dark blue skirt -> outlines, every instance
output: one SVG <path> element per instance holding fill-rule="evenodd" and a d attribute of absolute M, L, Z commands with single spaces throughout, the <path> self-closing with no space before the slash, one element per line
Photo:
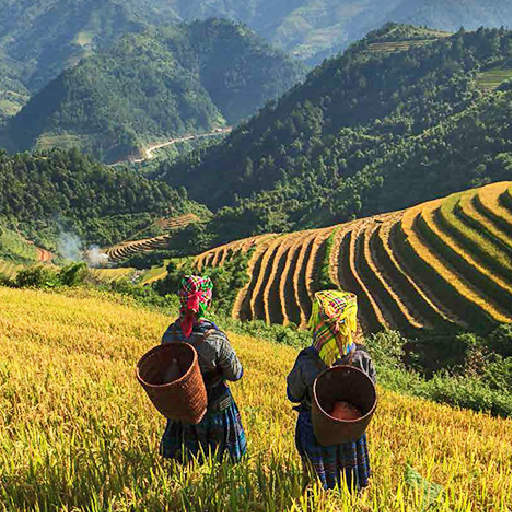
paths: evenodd
<path fill-rule="evenodd" d="M 200 459 L 205 455 L 214 454 L 214 452 L 221 461 L 227 451 L 233 462 L 238 462 L 245 455 L 247 446 L 245 433 L 241 420 L 241 416 L 229 390 L 230 404 L 220 410 L 215 407 L 211 407 L 198 425 L 187 425 L 176 421 L 168 420 L 160 445 L 160 454 L 165 458 L 171 458 L 183 463 L 196 457 Z M 226 403 L 225 396 L 222 403 Z"/>
<path fill-rule="evenodd" d="M 326 447 L 319 445 L 314 434 L 312 420 L 310 411 L 302 411 L 299 415 L 296 426 L 295 442 L 298 450 L 305 462 L 309 462 L 315 471 L 319 479 L 326 489 L 332 489 L 341 484 L 342 480 L 342 474 L 344 473 L 349 490 L 358 490 L 368 485 L 371 474 L 370 464 L 365 434 L 356 442 Z"/>

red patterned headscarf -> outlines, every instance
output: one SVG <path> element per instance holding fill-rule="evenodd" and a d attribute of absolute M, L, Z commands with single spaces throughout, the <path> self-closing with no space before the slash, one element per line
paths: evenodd
<path fill-rule="evenodd" d="M 212 290 L 213 286 L 210 278 L 206 276 L 188 275 L 183 278 L 182 282 L 182 286 L 178 293 L 180 304 L 180 325 L 186 339 L 190 336 L 194 326 L 200 317 L 205 317 L 212 299 Z"/>

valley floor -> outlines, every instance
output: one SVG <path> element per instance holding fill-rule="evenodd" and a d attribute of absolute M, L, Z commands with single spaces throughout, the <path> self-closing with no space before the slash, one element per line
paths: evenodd
<path fill-rule="evenodd" d="M 512 421 L 454 409 L 380 389 L 379 408 L 368 433 L 374 477 L 372 485 L 359 496 L 321 492 L 315 487 L 307 501 L 302 492 L 300 461 L 293 444 L 295 415 L 286 399 L 286 377 L 297 353 L 294 349 L 239 335 L 229 335 L 246 369 L 242 382 L 231 385 L 242 413 L 249 444 L 249 458 L 238 466 L 210 464 L 192 466 L 186 470 L 159 459 L 157 446 L 165 424 L 163 418 L 157 414 L 135 379 L 135 367 L 139 357 L 158 342 L 171 318 L 141 308 L 115 297 L 79 290 L 73 296 L 37 291 L 0 288 L 0 341 L 3 353 L 0 365 L 0 458 L 3 472 L 0 481 L 0 507 L 5 510 L 104 510 L 279 511 L 283 510 L 348 511 L 408 511 L 425 510 L 510 512 L 512 489 Z M 428 481 L 444 486 L 434 505 L 429 509 L 428 487 L 406 476 L 408 463 Z"/>

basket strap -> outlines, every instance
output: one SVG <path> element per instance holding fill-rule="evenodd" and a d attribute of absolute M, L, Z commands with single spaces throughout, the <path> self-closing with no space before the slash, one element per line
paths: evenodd
<path fill-rule="evenodd" d="M 194 347 L 198 347 L 199 346 L 207 340 L 210 335 L 216 332 L 216 330 L 214 329 L 210 329 L 205 332 L 200 340 L 193 344 Z"/>

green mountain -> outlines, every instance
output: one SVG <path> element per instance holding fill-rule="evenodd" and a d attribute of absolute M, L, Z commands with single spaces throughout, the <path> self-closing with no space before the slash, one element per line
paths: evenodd
<path fill-rule="evenodd" d="M 304 83 L 269 105 L 248 122 L 240 126 L 220 145 L 192 154 L 172 165 L 164 165 L 156 172 L 174 186 L 186 186 L 191 197 L 214 208 L 228 205 L 215 220 L 217 232 L 241 237 L 256 232 L 294 229 L 343 222 L 355 217 L 399 209 L 487 182 L 511 178 L 512 133 L 509 120 L 512 94 L 506 81 L 512 77 L 512 31 L 482 29 L 475 32 L 459 32 L 453 36 L 433 31 L 405 26 L 389 25 L 355 44 L 342 56 L 329 60 L 309 74 Z"/>
<path fill-rule="evenodd" d="M 430 26 L 455 32 L 461 25 L 474 30 L 480 26 L 497 27 L 510 25 L 512 21 L 512 8 L 509 2 L 498 0 L 479 2 L 475 0 L 283 0 L 279 2 L 268 0 L 248 0 L 244 2 L 228 0 L 0 0 L 0 118 L 13 115 L 38 91 L 65 69 L 97 51 L 108 47 L 127 31 L 141 31 L 149 25 L 166 25 L 179 21 L 189 21 L 217 17 L 245 23 L 274 46 L 303 60 L 309 64 L 318 64 L 324 59 L 346 49 L 349 44 L 388 21 Z"/>
<path fill-rule="evenodd" d="M 200 206 L 186 200 L 184 196 L 164 183 L 145 179 L 132 171 L 104 166 L 75 150 L 66 151 L 54 150 L 33 154 L 26 153 L 9 156 L 0 149 L 0 224 L 5 227 L 20 228 L 27 237 L 48 248 L 52 248 L 52 243 L 63 233 L 73 233 L 86 243 L 107 245 L 123 240 L 152 223 L 156 218 L 166 215 L 172 206 L 173 215 L 201 210 Z"/>
<path fill-rule="evenodd" d="M 167 0 L 0 0 L 0 100 L 0 117 L 11 115 L 21 108 L 33 93 L 39 90 L 68 67 L 76 64 L 83 58 L 102 48 L 109 46 L 122 34 L 128 31 L 140 31 L 149 23 L 171 22 L 177 18 Z"/>
<path fill-rule="evenodd" d="M 176 13 L 183 19 L 207 18 L 212 16 L 243 21 L 275 46 L 304 60 L 309 64 L 317 64 L 327 57 L 347 47 L 350 42 L 362 36 L 368 20 L 374 20 L 373 28 L 383 24 L 384 16 L 399 4 L 400 0 L 314 0 L 282 0 L 278 2 L 271 0 L 249 0 L 242 2 L 235 0 L 176 0 L 172 3 Z"/>
<path fill-rule="evenodd" d="M 302 65 L 273 50 L 244 26 L 216 19 L 184 25 L 148 29 L 144 32 L 127 34 L 111 48 L 88 58 L 62 74 L 32 98 L 28 103 L 7 125 L 8 147 L 17 151 L 35 147 L 42 149 L 54 146 L 68 147 L 75 146 L 111 162 L 138 152 L 138 148 L 148 142 L 192 132 L 209 131 L 227 123 L 234 124 L 253 113 L 269 99 L 276 97 L 304 76 Z"/>

